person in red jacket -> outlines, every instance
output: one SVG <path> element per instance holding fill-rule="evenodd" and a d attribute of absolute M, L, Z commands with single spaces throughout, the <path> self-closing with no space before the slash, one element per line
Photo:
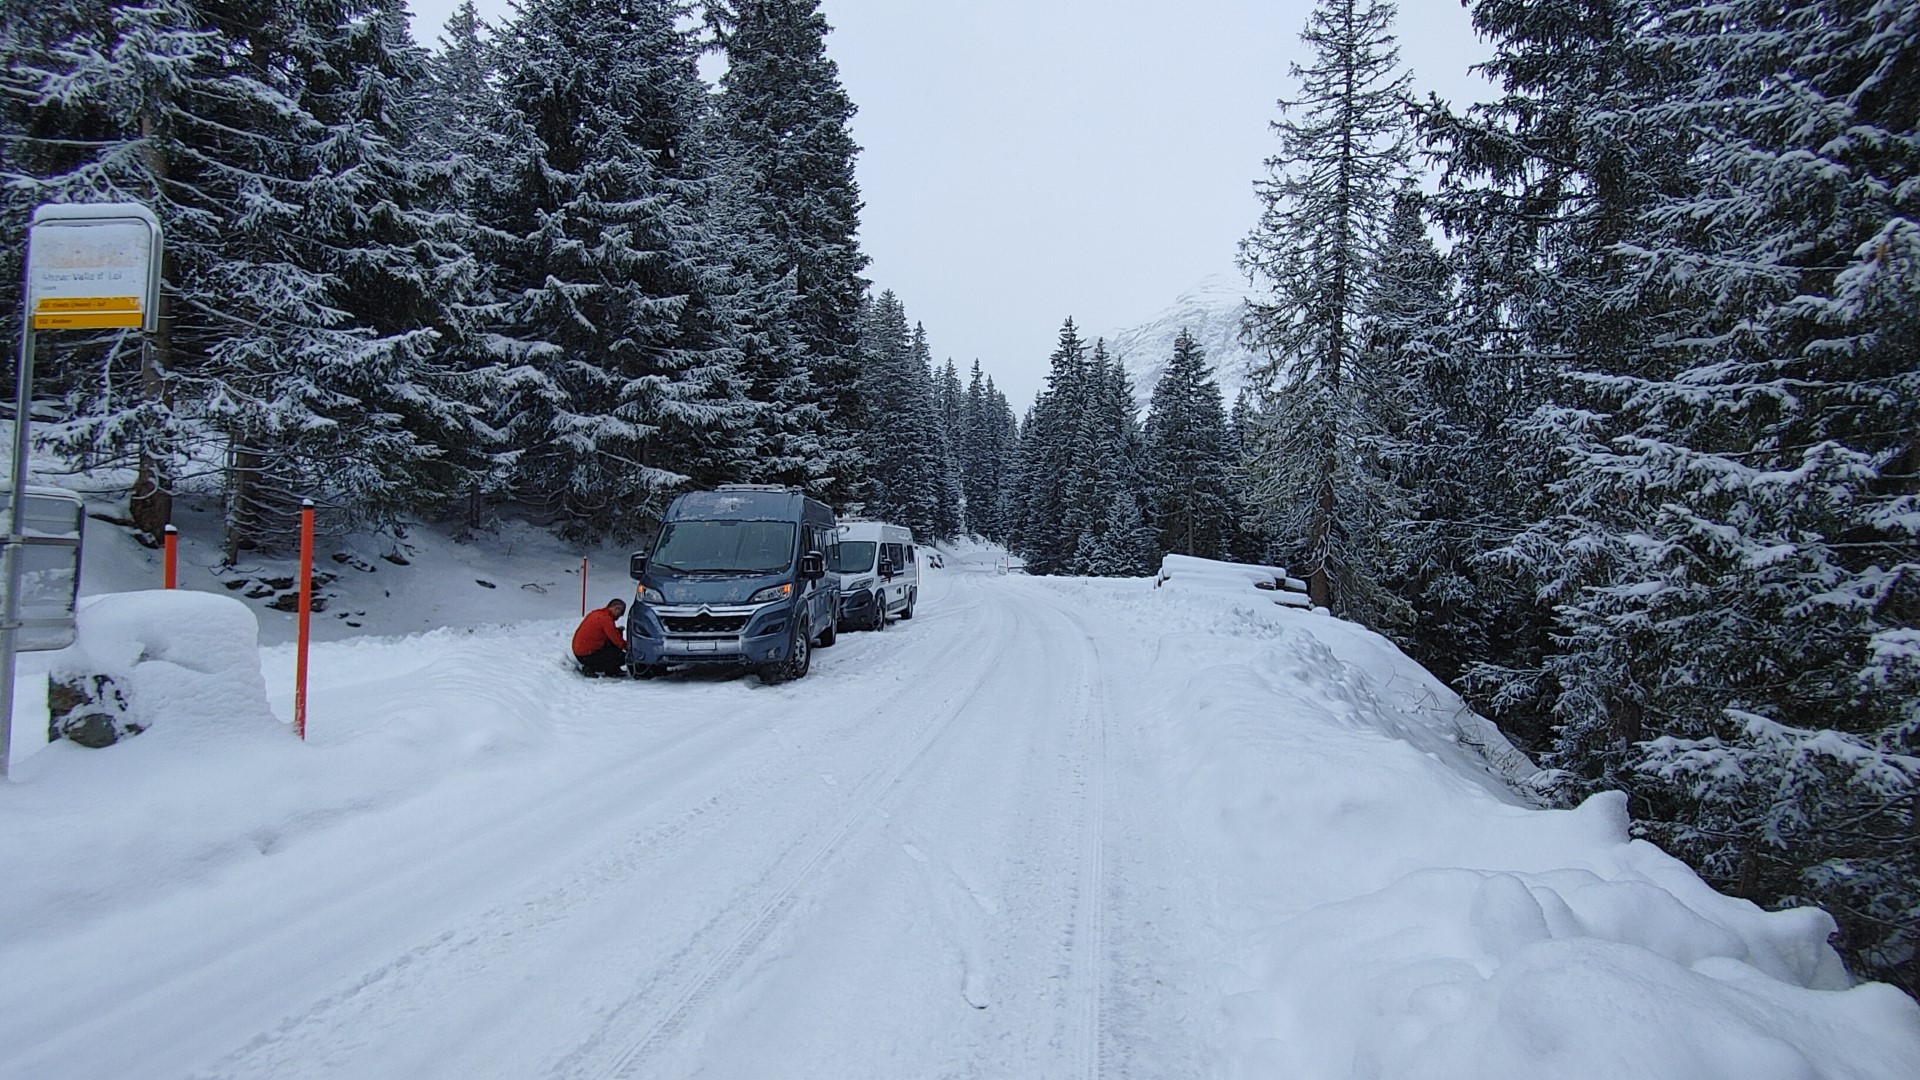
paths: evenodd
<path fill-rule="evenodd" d="M 584 673 L 590 677 L 623 674 L 628 646 L 616 623 L 626 610 L 626 603 L 617 597 L 604 607 L 589 612 L 575 632 L 572 643 L 572 650 Z"/>

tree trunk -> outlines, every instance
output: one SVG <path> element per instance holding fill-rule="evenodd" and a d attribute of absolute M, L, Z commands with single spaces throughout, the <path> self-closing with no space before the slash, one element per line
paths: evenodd
<path fill-rule="evenodd" d="M 151 438 L 143 438 L 140 447 L 135 485 L 130 500 L 130 515 L 136 529 L 157 540 L 171 522 L 172 502 L 172 477 L 163 456 L 154 452 Z M 158 332 L 143 351 L 141 375 L 142 392 L 147 401 L 167 406 L 171 404 L 163 358 L 169 346 L 164 300 L 156 300 L 161 307 L 161 321 Z"/>
<path fill-rule="evenodd" d="M 130 515 L 135 527 L 157 541 L 171 522 L 172 500 L 172 478 L 163 455 L 154 451 L 154 431 L 143 431 L 139 453 L 136 481 L 130 500 Z M 162 245 L 162 288 L 155 298 L 157 331 L 144 344 L 141 369 L 141 394 L 146 401 L 171 410 L 171 389 L 167 374 L 172 366 L 171 322 L 163 283 L 172 278 L 168 250 Z M 151 115 L 143 115 L 140 122 L 145 160 L 155 184 L 154 201 L 157 206 L 163 194 L 158 189 L 168 175 L 167 153 L 157 145 Z"/>
<path fill-rule="evenodd" d="M 1757 852 L 1753 846 L 1749 846 L 1742 854 L 1739 871 L 1738 895 L 1755 903 L 1761 903 L 1763 898 L 1759 895 L 1760 885 L 1760 862 Z"/>
<path fill-rule="evenodd" d="M 254 493 L 257 487 L 262 460 L 257 452 L 242 449 L 237 446 L 231 450 L 229 458 L 229 493 L 223 545 L 224 560 L 230 565 L 236 562 L 243 547 L 253 547 L 258 524 Z"/>

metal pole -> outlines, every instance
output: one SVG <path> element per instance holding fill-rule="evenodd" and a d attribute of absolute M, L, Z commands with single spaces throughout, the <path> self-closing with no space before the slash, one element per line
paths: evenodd
<path fill-rule="evenodd" d="M 167 590 L 174 590 L 177 586 L 177 562 L 178 532 L 176 527 L 170 524 L 164 527 L 164 555 L 163 588 Z"/>
<path fill-rule="evenodd" d="M 583 619 L 586 614 L 588 593 L 587 585 L 588 565 L 588 560 L 583 557 L 581 569 L 582 586 L 581 595 L 581 615 Z"/>
<path fill-rule="evenodd" d="M 10 776 L 10 749 L 16 666 L 15 634 L 19 616 L 19 597 L 22 573 L 20 561 L 25 513 L 31 399 L 36 338 L 30 314 L 23 310 L 23 333 L 17 377 L 12 478 L 12 497 L 4 556 L 6 593 L 0 611 L 0 779 Z"/>
<path fill-rule="evenodd" d="M 314 516 L 314 502 L 310 499 L 305 499 L 302 507 L 299 602 L 298 612 L 296 670 L 295 730 L 298 737 L 304 741 L 306 733 L 307 680 L 311 599 Z"/>

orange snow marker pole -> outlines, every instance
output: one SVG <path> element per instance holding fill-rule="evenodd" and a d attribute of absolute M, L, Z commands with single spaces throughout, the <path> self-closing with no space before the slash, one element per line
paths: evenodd
<path fill-rule="evenodd" d="M 164 527 L 164 555 L 163 588 L 171 591 L 177 587 L 177 558 L 178 536 L 177 528 L 170 524 Z"/>
<path fill-rule="evenodd" d="M 303 500 L 301 515 L 301 548 L 299 574 L 300 578 L 297 624 L 297 638 L 294 722 L 296 736 L 304 741 L 306 733 L 306 707 L 308 660 L 312 590 L 312 567 L 315 506 L 311 499 Z"/>
<path fill-rule="evenodd" d="M 581 596 L 581 614 L 583 619 L 587 612 L 587 602 L 588 590 L 587 586 L 588 568 L 588 560 L 583 557 L 581 567 L 581 577 L 582 581 Z"/>

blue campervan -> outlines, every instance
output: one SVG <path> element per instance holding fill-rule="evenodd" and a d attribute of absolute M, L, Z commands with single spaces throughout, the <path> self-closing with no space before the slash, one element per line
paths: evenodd
<path fill-rule="evenodd" d="M 755 669 L 766 682 L 782 682 L 803 677 L 810 668 L 812 647 L 833 645 L 838 633 L 839 580 L 828 568 L 837 565 L 838 532 L 831 508 L 796 489 L 759 485 L 726 485 L 711 491 L 682 493 L 669 505 L 651 551 L 633 553 L 629 572 L 636 583 L 635 600 L 628 618 L 629 670 L 642 679 L 681 665 L 739 665 Z"/>

